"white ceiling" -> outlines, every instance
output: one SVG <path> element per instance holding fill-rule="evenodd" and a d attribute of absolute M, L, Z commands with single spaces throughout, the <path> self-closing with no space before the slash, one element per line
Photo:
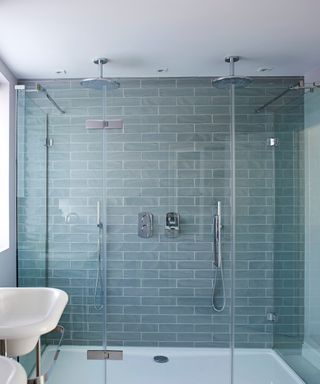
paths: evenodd
<path fill-rule="evenodd" d="M 61 69 L 67 69 L 67 77 L 81 77 L 96 76 L 97 70 L 91 59 L 98 56 L 106 56 L 111 60 L 105 69 L 105 75 L 115 77 L 158 76 L 157 69 L 167 67 L 169 71 L 162 76 L 200 76 L 225 74 L 229 72 L 223 59 L 227 55 L 240 55 L 243 59 L 236 68 L 237 74 L 258 75 L 257 67 L 274 67 L 273 71 L 262 75 L 302 75 L 320 66 L 320 0 L 122 0 L 0 0 L 0 55 L 18 78 L 47 78 L 62 77 L 54 72 Z"/>

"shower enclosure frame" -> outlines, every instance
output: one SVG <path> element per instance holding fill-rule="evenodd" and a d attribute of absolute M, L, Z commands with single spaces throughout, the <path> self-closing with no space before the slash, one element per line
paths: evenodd
<path fill-rule="evenodd" d="M 235 352 L 237 346 L 236 337 L 236 295 L 236 264 L 237 260 L 236 251 L 236 219 L 237 215 L 236 196 L 236 183 L 237 179 L 236 158 L 237 142 L 236 138 L 237 128 L 236 116 L 237 96 L 236 84 L 232 84 L 229 89 L 228 94 L 229 103 L 228 105 L 229 111 L 228 116 L 230 119 L 228 124 L 230 137 L 230 197 L 230 227 L 231 247 L 230 270 L 231 276 L 229 289 L 231 293 L 229 298 L 230 312 L 229 325 L 231 330 L 229 346 L 230 354 L 230 372 L 225 373 L 232 376 L 230 378 L 230 383 L 236 383 L 237 368 L 235 366 L 236 359 Z M 108 380 L 108 367 L 109 363 L 105 360 L 112 358 L 108 351 L 109 344 L 107 334 L 106 320 L 108 313 L 108 298 L 106 293 L 109 289 L 107 273 L 108 250 L 106 249 L 109 241 L 108 225 L 112 225 L 112 222 L 108 222 L 109 218 L 107 211 L 109 197 L 107 193 L 108 185 L 108 181 L 103 175 L 102 180 L 102 192 L 100 196 L 102 205 L 101 213 L 102 211 L 103 234 L 104 238 L 103 243 L 104 247 L 103 252 L 103 267 L 105 274 L 103 281 L 104 292 L 103 297 L 104 306 L 103 310 L 104 316 L 104 324 L 101 348 L 88 353 L 90 356 L 96 358 L 98 356 L 104 360 L 104 380 Z M 108 136 L 110 131 L 103 129 L 100 135 L 103 145 L 102 154 L 102 165 L 101 174 L 105 175 L 107 171 L 106 165 L 110 159 L 108 156 Z M 46 195 L 46 200 L 50 199 L 49 192 L 50 185 L 48 184 L 49 180 L 50 168 L 48 165 L 52 141 L 45 140 L 46 150 L 46 170 L 47 174 Z M 99 97 L 103 101 L 100 116 L 104 122 L 110 115 L 107 111 L 108 99 L 110 96 L 105 89 L 103 95 L 99 93 Z M 50 138 L 50 116 L 47 112 L 45 124 L 46 137 Z M 48 236 L 48 226 L 51 224 L 47 221 L 45 225 L 47 235 L 46 239 L 45 252 L 48 256 L 49 237 Z M 48 268 L 48 261 L 46 258 L 45 275 L 45 282 L 50 279 Z M 97 96 L 97 94 L 90 90 L 87 97 L 92 97 Z M 49 208 L 47 203 L 46 219 L 49 219 L 48 210 Z M 64 117 L 68 119 L 68 105 Z M 63 105 L 63 101 L 58 100 L 58 105 Z M 92 220 L 90 223 L 95 226 Z M 88 113 L 87 118 L 91 118 Z M 95 133 L 91 131 L 93 137 Z M 212 244 L 213 242 L 213 232 L 212 234 Z M 117 346 L 121 350 L 121 345 Z M 91 349 L 89 345 L 87 349 Z"/>

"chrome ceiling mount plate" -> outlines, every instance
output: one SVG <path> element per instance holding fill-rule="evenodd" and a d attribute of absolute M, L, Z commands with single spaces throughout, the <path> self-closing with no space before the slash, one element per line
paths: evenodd
<path fill-rule="evenodd" d="M 96 64 L 101 64 L 103 65 L 109 62 L 109 60 L 107 58 L 103 57 L 101 58 L 97 58 L 93 60 L 93 63 Z"/>
<path fill-rule="evenodd" d="M 225 62 L 230 63 L 230 62 L 234 62 L 234 63 L 239 61 L 240 59 L 240 57 L 238 56 L 228 56 L 226 57 L 225 58 Z"/>

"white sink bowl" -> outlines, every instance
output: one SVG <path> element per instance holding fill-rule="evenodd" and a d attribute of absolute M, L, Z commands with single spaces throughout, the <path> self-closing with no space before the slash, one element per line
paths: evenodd
<path fill-rule="evenodd" d="M 8 356 L 14 357 L 23 355 L 33 350 L 40 336 L 53 330 L 57 325 L 63 312 L 68 300 L 68 295 L 62 290 L 51 288 L 0 288 L 0 340 L 7 340 L 7 350 Z"/>
<path fill-rule="evenodd" d="M 0 356 L 0 383 L 3 384 L 26 384 L 27 382 L 27 377 L 26 373 L 20 364 L 18 363 L 14 360 L 6 357 Z"/>

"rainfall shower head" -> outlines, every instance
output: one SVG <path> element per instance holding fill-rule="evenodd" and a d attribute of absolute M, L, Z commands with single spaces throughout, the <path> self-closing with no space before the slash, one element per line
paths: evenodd
<path fill-rule="evenodd" d="M 93 61 L 94 63 L 99 65 L 99 68 L 100 72 L 99 77 L 85 79 L 80 82 L 81 85 L 88 88 L 100 90 L 106 87 L 107 90 L 111 90 L 116 89 L 120 87 L 120 83 L 111 79 L 105 78 L 103 76 L 103 65 L 107 63 L 109 59 L 105 58 L 98 58 Z"/>
<path fill-rule="evenodd" d="M 212 85 L 217 88 L 222 89 L 228 88 L 229 86 L 233 85 L 237 88 L 242 88 L 248 86 L 252 81 L 252 79 L 248 77 L 242 76 L 235 76 L 234 73 L 234 63 L 239 61 L 239 56 L 231 56 L 225 58 L 225 62 L 230 63 L 230 75 L 228 76 L 221 77 L 217 79 L 212 80 Z"/>

